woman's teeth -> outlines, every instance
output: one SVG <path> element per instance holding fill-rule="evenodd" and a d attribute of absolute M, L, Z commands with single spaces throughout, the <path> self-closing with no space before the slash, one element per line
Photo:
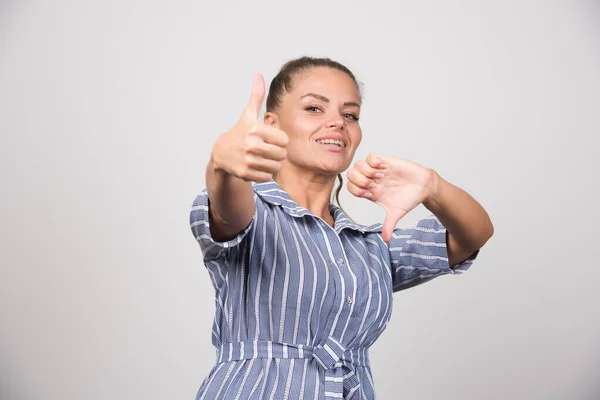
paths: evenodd
<path fill-rule="evenodd" d="M 325 144 L 333 144 L 343 148 L 346 147 L 345 143 L 339 140 L 329 139 L 325 139 L 321 140 L 317 140 L 318 143 Z"/>

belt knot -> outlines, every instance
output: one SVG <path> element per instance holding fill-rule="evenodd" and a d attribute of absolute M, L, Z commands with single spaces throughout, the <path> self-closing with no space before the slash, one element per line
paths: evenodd
<path fill-rule="evenodd" d="M 313 355 L 317 362 L 325 369 L 332 369 L 336 363 L 340 362 L 346 350 L 346 348 L 333 338 L 329 337 L 325 343 L 314 347 L 313 350 Z"/>
<path fill-rule="evenodd" d="M 325 369 L 325 398 L 339 399 L 340 398 L 349 399 L 360 387 L 360 383 L 356 374 L 354 366 L 352 362 L 344 357 L 350 353 L 340 342 L 329 336 L 326 342 L 313 348 L 313 356 L 318 363 Z"/>

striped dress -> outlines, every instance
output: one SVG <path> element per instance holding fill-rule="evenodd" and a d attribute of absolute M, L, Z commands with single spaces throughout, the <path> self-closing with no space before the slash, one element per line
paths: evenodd
<path fill-rule="evenodd" d="M 218 243 L 211 238 L 209 227 L 209 200 L 205 190 L 195 198 L 190 215 L 191 229 L 202 250 L 203 259 L 216 293 L 212 341 L 216 349 L 216 363 L 200 387 L 195 400 L 212 399 L 375 399 L 375 391 L 368 350 L 385 329 L 391 315 L 393 292 L 409 288 L 445 274 L 458 274 L 468 269 L 478 252 L 454 269 L 449 268 L 446 244 L 446 230 L 434 215 L 421 220 L 414 229 L 395 229 L 389 247 L 381 238 L 382 225 L 363 226 L 353 223 L 338 206 L 328 205 L 336 223 L 334 229 L 322 219 L 294 202 L 275 181 L 252 185 L 256 205 L 254 217 L 248 227 L 232 240 Z"/>

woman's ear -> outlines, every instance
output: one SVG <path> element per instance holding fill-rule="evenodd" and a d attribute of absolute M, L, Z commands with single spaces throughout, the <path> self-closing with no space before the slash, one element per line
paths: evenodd
<path fill-rule="evenodd" d="M 279 127 L 278 126 L 278 115 L 272 112 L 266 112 L 264 116 L 264 123 L 269 126 Z"/>

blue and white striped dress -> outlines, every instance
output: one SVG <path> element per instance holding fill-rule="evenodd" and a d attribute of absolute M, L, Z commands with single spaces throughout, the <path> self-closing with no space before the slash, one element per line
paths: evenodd
<path fill-rule="evenodd" d="M 382 240 L 381 223 L 367 227 L 353 223 L 338 206 L 331 204 L 330 209 L 335 220 L 335 229 L 306 209 L 297 205 L 274 180 L 253 185 L 256 208 L 254 218 L 247 228 L 231 241 L 215 243 L 209 231 L 208 197 L 206 190 L 196 197 L 190 215 L 191 229 L 202 250 L 204 261 L 216 292 L 216 309 L 211 340 L 217 351 L 216 363 L 200 387 L 195 399 L 375 399 L 375 391 L 369 360 L 368 349 L 384 330 L 391 316 L 393 292 L 411 287 L 445 274 L 458 274 L 468 269 L 478 252 L 452 270 L 448 264 L 445 229 L 434 215 L 423 219 L 412 229 L 396 229 L 389 246 Z"/>

